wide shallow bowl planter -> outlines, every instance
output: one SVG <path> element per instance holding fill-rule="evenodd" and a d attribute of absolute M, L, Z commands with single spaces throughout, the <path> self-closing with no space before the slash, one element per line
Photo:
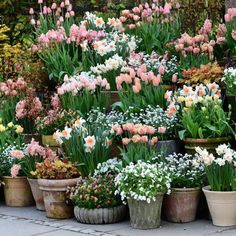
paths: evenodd
<path fill-rule="evenodd" d="M 227 96 L 227 101 L 230 106 L 231 104 L 231 118 L 235 123 L 236 121 L 236 95 L 227 95 L 226 98 Z"/>
<path fill-rule="evenodd" d="M 84 223 L 87 224 L 109 224 L 119 222 L 123 220 L 126 216 L 127 211 L 127 207 L 123 205 L 111 208 L 90 209 L 80 208 L 77 206 L 75 206 L 74 210 L 74 214 L 78 222 Z"/>
<path fill-rule="evenodd" d="M 42 143 L 44 146 L 48 146 L 50 148 L 55 151 L 56 150 L 60 147 L 59 145 L 53 137 L 53 135 L 42 135 Z"/>
<path fill-rule="evenodd" d="M 181 153 L 183 149 L 183 145 L 180 140 L 167 140 L 165 141 L 158 141 L 157 146 L 157 150 L 158 152 L 163 151 L 165 154 L 167 156 L 174 153 Z"/>
<path fill-rule="evenodd" d="M 26 177 L 14 177 L 16 178 L 9 177 L 5 176 L 7 177 L 3 177 L 4 190 L 5 202 L 7 206 L 12 207 L 24 207 L 34 205 L 34 201 L 30 187 Z"/>
<path fill-rule="evenodd" d="M 152 202 L 148 203 L 145 201 L 141 201 L 132 199 L 128 199 L 128 204 L 129 208 L 130 218 L 132 228 L 139 229 L 151 229 L 158 228 L 160 227 L 161 219 L 161 211 L 164 193 L 158 193 L 156 197 L 156 201 L 150 201 Z"/>
<path fill-rule="evenodd" d="M 195 147 L 199 147 L 205 149 L 207 149 L 208 152 L 211 153 L 215 154 L 215 148 L 219 147 L 218 146 L 218 145 L 230 142 L 231 141 L 231 137 L 221 137 L 223 138 L 218 138 L 200 139 L 196 139 L 188 138 L 184 140 L 185 148 L 186 153 L 193 155 L 196 153 L 195 148 Z"/>
<path fill-rule="evenodd" d="M 45 211 L 45 209 L 43 197 L 43 193 L 41 189 L 39 187 L 38 183 L 38 179 L 32 179 L 28 178 L 28 181 L 30 185 L 33 196 L 36 204 L 36 208 L 41 211 Z"/>
<path fill-rule="evenodd" d="M 185 223 L 193 221 L 196 219 L 197 210 L 200 196 L 201 192 L 201 188 L 174 188 L 170 195 L 165 195 L 163 204 L 164 214 L 165 215 L 167 220 L 171 222 L 178 223 Z"/>
<path fill-rule="evenodd" d="M 217 226 L 235 226 L 236 224 L 236 191 L 220 192 L 222 191 L 211 191 L 210 185 L 202 188 L 203 191 L 206 197 L 213 224 Z"/>
<path fill-rule="evenodd" d="M 43 192 L 44 203 L 45 205 L 46 214 L 48 218 L 61 219 L 71 218 L 74 216 L 73 211 L 73 206 L 67 202 L 67 194 L 66 196 L 67 187 L 71 187 L 76 185 L 79 178 L 75 178 L 73 179 L 52 180 L 46 179 L 38 179 L 38 183 L 40 187 L 40 188 Z"/>

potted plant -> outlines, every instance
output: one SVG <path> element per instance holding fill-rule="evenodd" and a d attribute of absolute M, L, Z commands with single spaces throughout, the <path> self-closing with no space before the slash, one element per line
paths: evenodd
<path fill-rule="evenodd" d="M 168 115 L 164 109 L 159 106 L 154 107 L 149 105 L 147 107 L 140 110 L 135 109 L 135 107 L 130 107 L 124 114 L 124 121 L 134 123 L 139 123 L 152 126 L 156 129 L 156 136 L 158 137 L 157 150 L 158 152 L 163 151 L 167 156 L 173 153 L 180 153 L 182 148 L 181 142 L 178 138 L 178 118 L 177 114 Z"/>
<path fill-rule="evenodd" d="M 36 208 L 39 210 L 45 210 L 44 202 L 43 197 L 43 193 L 38 184 L 38 180 L 34 175 L 33 177 L 32 172 L 36 171 L 36 165 L 37 163 L 41 163 L 46 159 L 52 160 L 58 159 L 56 155 L 51 149 L 43 147 L 37 142 L 33 139 L 30 143 L 26 145 L 24 150 L 23 151 L 24 156 L 21 158 L 19 162 L 21 166 L 22 171 L 24 172 L 27 177 L 28 181 L 30 185 L 33 196 L 36 203 Z"/>
<path fill-rule="evenodd" d="M 31 171 L 31 175 L 36 178 L 38 178 L 38 183 L 40 188 L 43 192 L 43 195 L 46 213 L 48 218 L 63 219 L 69 218 L 73 217 L 73 206 L 67 202 L 67 197 L 66 192 L 68 187 L 75 186 L 78 180 L 79 173 L 77 169 L 71 162 L 64 160 L 51 160 L 49 157 L 42 162 L 36 164 L 36 171 Z"/>
<path fill-rule="evenodd" d="M 80 173 L 83 177 L 93 174 L 98 164 L 106 161 L 109 157 L 110 147 L 112 142 L 111 139 L 110 128 L 107 128 L 106 124 L 100 124 L 102 125 L 94 124 L 90 124 L 81 118 L 76 120 L 72 127 L 65 127 L 64 130 L 55 132 L 54 137 L 61 145 L 66 157 L 75 165 L 77 166 Z"/>
<path fill-rule="evenodd" d="M 156 135 L 155 136 L 156 130 L 154 127 L 147 125 L 128 123 L 124 123 L 126 124 L 118 125 L 119 124 L 112 126 L 112 130 L 117 136 L 121 137 L 123 146 L 124 147 L 120 148 L 121 151 L 121 155 L 124 166 L 128 165 L 131 163 L 137 163 L 139 160 L 148 161 L 152 160 L 156 155 L 157 151 L 156 144 L 158 143 L 158 139 Z"/>
<path fill-rule="evenodd" d="M 187 154 L 183 155 L 174 153 L 173 155 L 168 155 L 165 159 L 166 164 L 170 171 L 172 180 L 171 183 L 171 192 L 169 195 L 165 195 L 164 200 L 163 206 L 164 214 L 169 222 L 182 223 L 190 222 L 195 220 L 202 186 L 205 178 L 205 174 L 203 165 L 196 160 L 193 156 Z"/>
<path fill-rule="evenodd" d="M 209 186 L 203 187 L 203 191 L 206 197 L 209 209 L 211 214 L 212 220 L 214 225 L 219 226 L 235 226 L 236 224 L 236 166 L 236 152 L 228 147 L 230 146 L 223 144 L 217 147 L 214 155 L 206 150 L 198 147 L 196 149 L 197 154 L 199 161 L 203 163 L 205 168 L 206 175 L 208 180 Z"/>
<path fill-rule="evenodd" d="M 226 86 L 226 95 L 228 103 L 231 107 L 231 118 L 235 123 L 236 121 L 236 69 L 235 69 L 231 67 L 226 69 L 225 68 L 224 75 L 221 79 Z"/>
<path fill-rule="evenodd" d="M 21 168 L 20 161 L 24 156 L 24 145 L 18 145 L 15 143 L 13 143 L 4 149 L 3 148 L 0 154 L 0 167 L 4 191 L 5 201 L 6 205 L 12 207 L 22 207 L 29 206 L 34 204 L 34 200 L 32 194 L 27 178 Z"/>
<path fill-rule="evenodd" d="M 206 85 L 200 84 L 194 88 L 183 85 L 183 89 L 179 89 L 178 91 L 173 94 L 172 91 L 166 93 L 166 97 L 169 102 L 169 106 L 166 113 L 174 113 L 179 109 L 179 116 L 180 126 L 179 137 L 184 141 L 185 145 L 186 152 L 190 154 L 195 154 L 195 147 L 199 146 L 206 148 L 211 151 L 214 151 L 217 146 L 222 143 L 228 142 L 231 140 L 230 135 L 232 134 L 232 130 L 229 124 L 230 122 L 230 113 L 224 112 L 222 105 L 222 101 L 220 95 L 219 85 L 215 83 L 211 83 Z"/>
<path fill-rule="evenodd" d="M 117 188 L 117 193 L 121 195 L 121 199 L 123 200 L 127 199 L 129 208 L 131 224 L 132 228 L 145 229 L 151 229 L 160 227 L 160 222 L 161 210 L 164 193 L 169 192 L 171 179 L 167 168 L 163 164 L 159 163 L 159 165 L 147 163 L 140 160 L 136 163 L 138 164 L 131 163 L 118 174 L 115 180 Z"/>
<path fill-rule="evenodd" d="M 126 215 L 126 207 L 122 203 L 121 199 L 115 193 L 116 189 L 114 179 L 114 175 L 110 174 L 104 175 L 98 175 L 93 177 L 91 176 L 85 178 L 81 178 L 78 182 L 76 186 L 70 190 L 70 198 L 75 206 L 74 211 L 75 216 L 78 221 L 82 223 L 93 224 L 102 224 L 115 223 L 123 220 Z"/>

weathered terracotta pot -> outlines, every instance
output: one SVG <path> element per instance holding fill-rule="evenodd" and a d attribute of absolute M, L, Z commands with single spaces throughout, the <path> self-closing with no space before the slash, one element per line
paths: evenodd
<path fill-rule="evenodd" d="M 163 208 L 166 219 L 171 222 L 178 223 L 184 223 L 194 221 L 196 217 L 199 200 L 201 192 L 200 188 L 174 188 L 170 195 L 165 195 L 164 199 Z"/>
<path fill-rule="evenodd" d="M 167 140 L 165 141 L 158 141 L 157 146 L 157 150 L 158 152 L 163 151 L 165 154 L 167 156 L 174 153 L 174 152 L 177 153 L 177 154 L 182 152 L 183 150 L 183 145 L 181 141 L 179 140 Z"/>
<path fill-rule="evenodd" d="M 53 135 L 42 135 L 42 142 L 43 146 L 47 146 L 53 150 L 56 151 L 60 146 L 53 137 Z"/>
<path fill-rule="evenodd" d="M 4 190 L 5 202 L 7 206 L 14 207 L 22 207 L 34 205 L 34 201 L 30 187 L 26 177 L 18 177 L 14 178 L 10 177 L 5 176 L 7 177 L 3 177 L 4 186 Z"/>
<path fill-rule="evenodd" d="M 52 180 L 44 179 L 39 179 L 38 182 L 39 185 L 41 190 L 43 191 L 43 195 L 46 213 L 48 218 L 62 219 L 71 218 L 74 216 L 73 211 L 73 206 L 67 203 L 67 199 L 68 200 L 66 195 L 67 187 L 71 187 L 76 185 L 78 180 L 79 179 L 75 178 L 73 179 Z"/>
<path fill-rule="evenodd" d="M 133 228 L 140 229 L 151 229 L 158 228 L 160 227 L 161 219 L 161 211 L 164 193 L 158 193 L 156 199 L 156 201 L 150 201 L 152 202 L 148 203 L 145 201 L 140 201 L 132 199 L 128 199 L 128 203 L 130 216 L 131 225 Z"/>
<path fill-rule="evenodd" d="M 127 207 L 123 205 L 111 208 L 90 209 L 80 208 L 76 206 L 75 206 L 74 210 L 74 214 L 78 222 L 89 224 L 109 224 L 119 222 L 123 220 L 126 216 L 127 211 Z"/>
<path fill-rule="evenodd" d="M 36 208 L 41 211 L 45 211 L 45 209 L 43 197 L 43 193 L 41 189 L 39 187 L 38 183 L 38 179 L 32 179 L 28 178 L 28 181 L 30 185 L 33 196 L 36 204 Z"/>
<path fill-rule="evenodd" d="M 236 191 L 221 192 L 219 191 L 211 191 L 210 185 L 202 188 L 203 191 L 206 197 L 209 209 L 212 219 L 214 225 L 219 226 L 235 226 L 236 224 Z"/>
<path fill-rule="evenodd" d="M 214 154 L 215 154 L 215 149 L 218 145 L 230 142 L 231 141 L 231 137 L 221 137 L 223 138 L 218 138 L 200 139 L 196 139 L 188 138 L 184 140 L 185 148 L 186 153 L 193 155 L 196 153 L 195 148 L 196 147 L 198 147 L 209 150 L 207 151 Z"/>

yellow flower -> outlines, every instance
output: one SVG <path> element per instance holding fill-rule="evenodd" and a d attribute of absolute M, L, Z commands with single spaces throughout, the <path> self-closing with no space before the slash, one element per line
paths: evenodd
<path fill-rule="evenodd" d="M 180 95 L 177 99 L 177 102 L 180 103 L 185 101 L 185 97 L 181 96 Z"/>
<path fill-rule="evenodd" d="M 6 125 L 10 128 L 12 128 L 14 126 L 13 122 L 11 122 Z"/>
<path fill-rule="evenodd" d="M 5 132 L 6 131 L 6 127 L 4 125 L 0 124 L 0 132 Z"/>
<path fill-rule="evenodd" d="M 16 133 L 23 133 L 24 130 L 23 127 L 22 127 L 19 125 L 14 126 L 16 127 Z"/>

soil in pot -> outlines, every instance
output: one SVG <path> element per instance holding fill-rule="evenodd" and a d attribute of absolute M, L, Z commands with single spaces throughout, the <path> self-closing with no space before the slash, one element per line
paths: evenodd
<path fill-rule="evenodd" d="M 34 201 L 30 187 L 26 177 L 18 177 L 14 178 L 10 177 L 3 177 L 4 186 L 4 190 L 5 202 L 7 206 L 14 207 L 22 207 L 34 205 Z"/>
<path fill-rule="evenodd" d="M 201 191 L 200 188 L 174 188 L 170 195 L 165 195 L 164 200 L 163 206 L 164 214 L 167 220 L 171 222 L 178 223 L 185 223 L 193 221 L 196 219 L 197 210 Z"/>

